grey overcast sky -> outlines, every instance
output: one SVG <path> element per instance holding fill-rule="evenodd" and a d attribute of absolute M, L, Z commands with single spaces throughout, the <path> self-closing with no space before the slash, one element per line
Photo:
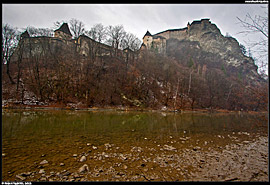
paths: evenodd
<path fill-rule="evenodd" d="M 31 26 L 42 28 L 51 28 L 54 22 L 64 20 L 69 21 L 72 17 L 82 21 L 85 25 L 86 29 L 90 29 L 95 23 L 101 23 L 105 26 L 122 24 L 124 26 L 125 30 L 134 34 L 141 39 L 148 29 L 153 34 L 167 29 L 178 28 L 182 28 L 186 27 L 187 23 L 204 18 L 210 18 L 211 22 L 217 25 L 224 36 L 227 32 L 232 36 L 242 41 L 241 35 L 236 34 L 242 29 L 236 17 L 244 18 L 247 13 L 251 15 L 263 15 L 266 10 L 260 7 L 265 5 L 260 4 L 2 4 L 2 22 L 7 23 L 15 27 L 24 28 Z"/>
<path fill-rule="evenodd" d="M 76 18 L 84 23 L 87 30 L 89 30 L 95 23 L 101 23 L 105 26 L 122 24 L 125 30 L 134 34 L 141 40 L 148 29 L 153 34 L 169 29 L 186 27 L 187 23 L 204 18 L 210 18 L 211 22 L 217 25 L 223 35 L 228 33 L 239 41 L 240 43 L 245 45 L 244 41 L 253 40 L 258 40 L 261 34 L 259 34 L 248 37 L 237 33 L 243 30 L 236 17 L 244 19 L 246 14 L 248 13 L 252 16 L 257 15 L 264 15 L 269 10 L 261 6 L 269 8 L 267 4 L 2 4 L 2 22 L 7 23 L 18 28 L 25 28 L 28 26 L 33 26 L 39 28 L 52 28 L 54 22 L 63 20 L 68 21 L 72 18 Z"/>

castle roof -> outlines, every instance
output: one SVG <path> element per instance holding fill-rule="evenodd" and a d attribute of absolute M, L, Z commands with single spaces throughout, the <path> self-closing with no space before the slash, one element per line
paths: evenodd
<path fill-rule="evenodd" d="M 29 38 L 30 36 L 27 30 L 21 34 L 21 38 Z"/>
<path fill-rule="evenodd" d="M 154 36 L 157 36 L 159 34 L 170 31 L 170 32 L 173 31 L 182 31 L 187 29 L 187 27 L 183 28 L 175 29 L 169 29 L 155 34 Z"/>
<path fill-rule="evenodd" d="M 151 36 L 154 36 L 153 37 L 158 35 L 159 34 L 166 32 L 181 31 L 187 30 L 187 27 L 183 28 L 173 29 L 170 29 L 163 31 L 160 32 L 155 34 L 154 35 L 152 35 L 148 32 Z M 206 19 L 196 20 L 194 21 L 190 24 L 188 21 L 188 25 L 194 24 L 201 24 L 202 21 L 207 21 L 211 23 L 209 20 L 211 19 L 208 18 L 204 18 Z M 146 37 L 147 32 L 145 35 Z"/>
<path fill-rule="evenodd" d="M 147 31 L 143 38 L 146 36 L 152 36 L 150 32 L 147 30 Z"/>
<path fill-rule="evenodd" d="M 209 19 L 210 20 L 209 18 L 204 18 L 206 19 L 196 20 L 191 23 L 192 24 L 199 24 L 203 21 L 209 21 L 210 23 Z"/>
<path fill-rule="evenodd" d="M 69 28 L 67 23 L 63 23 L 60 28 L 54 31 L 54 32 L 59 31 L 61 31 L 71 36 L 72 36 L 72 35 Z"/>

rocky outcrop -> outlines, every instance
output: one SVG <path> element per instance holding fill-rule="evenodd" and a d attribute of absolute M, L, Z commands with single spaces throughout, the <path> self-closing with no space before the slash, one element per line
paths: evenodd
<path fill-rule="evenodd" d="M 180 36 L 175 34 L 167 39 L 166 48 L 166 55 L 177 58 L 180 60 L 184 58 L 190 58 L 195 59 L 198 63 L 202 64 L 206 64 L 208 68 L 216 68 L 224 70 L 229 73 L 238 76 L 242 76 L 249 81 L 254 82 L 259 82 L 263 81 L 257 71 L 258 68 L 255 64 L 253 59 L 243 54 L 240 48 L 240 45 L 236 39 L 232 37 L 227 37 L 223 36 L 217 26 L 209 21 L 205 20 L 199 21 L 194 21 L 189 27 L 186 32 L 181 34 Z"/>

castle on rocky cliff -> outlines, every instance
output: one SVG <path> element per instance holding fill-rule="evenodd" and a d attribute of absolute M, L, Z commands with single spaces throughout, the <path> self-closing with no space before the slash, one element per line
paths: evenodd
<path fill-rule="evenodd" d="M 31 37 L 27 31 L 27 30 L 21 34 L 21 38 L 20 43 L 18 48 L 17 46 L 17 52 L 13 55 L 12 60 L 18 60 L 20 52 L 22 56 L 20 57 L 23 59 L 27 59 L 34 55 L 44 53 L 44 51 L 59 55 L 67 53 L 76 53 L 85 58 L 95 56 L 99 57 L 102 56 L 114 56 L 120 58 L 133 58 L 137 56 L 135 51 L 134 52 L 128 48 L 122 50 L 114 48 L 110 46 L 96 41 L 85 35 L 81 35 L 77 38 L 73 39 L 69 27 L 67 23 L 63 23 L 59 28 L 54 31 L 54 37 L 43 36 Z M 21 53 L 19 50 L 23 50 Z"/>
<path fill-rule="evenodd" d="M 190 35 L 190 31 L 194 30 L 207 29 L 213 30 L 217 29 L 216 25 L 212 24 L 211 23 L 210 19 L 200 19 L 202 20 L 197 20 L 192 22 L 191 25 L 188 21 L 187 27 L 178 29 L 170 29 L 157 33 L 153 35 L 148 31 L 146 33 L 143 38 L 143 42 L 140 49 L 142 50 L 146 50 L 153 51 L 157 53 L 165 54 L 166 52 L 166 41 L 171 38 L 172 38 L 180 40 L 184 40 L 188 38 L 190 39 L 191 33 Z"/>
<path fill-rule="evenodd" d="M 194 20 L 190 25 L 189 21 L 186 28 L 170 29 L 152 35 L 148 30 L 143 38 L 143 43 L 138 51 L 133 51 L 128 48 L 123 50 L 114 48 L 108 45 L 96 41 L 85 35 L 81 35 L 77 38 L 73 39 L 67 23 L 63 23 L 60 28 L 54 31 L 54 37 L 47 37 L 43 36 L 37 37 L 30 37 L 26 30 L 21 36 L 22 38 L 20 42 L 24 43 L 24 52 L 16 52 L 19 53 L 23 53 L 23 56 L 17 55 L 17 58 L 31 58 L 32 55 L 45 53 L 44 51 L 48 52 L 54 56 L 58 55 L 60 56 L 64 56 L 68 53 L 74 53 L 87 59 L 89 57 L 95 57 L 112 56 L 127 61 L 134 60 L 142 55 L 141 54 L 146 51 L 152 52 L 163 55 L 174 56 L 173 52 L 182 48 L 188 45 L 190 51 L 197 51 L 204 52 L 205 55 L 213 55 L 224 61 L 224 65 L 235 68 L 241 68 L 242 71 L 252 71 L 253 76 L 257 76 L 257 67 L 254 63 L 253 59 L 243 54 L 239 43 L 235 38 L 223 36 L 217 26 L 211 22 L 209 18 L 205 18 L 200 20 Z M 199 57 L 196 53 L 192 58 Z M 13 59 L 16 60 L 16 53 Z M 177 51 L 177 52 L 181 54 L 181 52 Z M 189 49 L 184 49 L 185 51 Z"/>
<path fill-rule="evenodd" d="M 38 46 L 40 42 L 48 42 L 53 46 L 47 48 L 53 49 L 61 47 L 61 48 L 65 48 L 69 47 L 72 48 L 76 48 L 76 51 L 81 55 L 87 57 L 94 53 L 99 56 L 110 55 L 124 55 L 138 55 L 137 51 L 132 51 L 128 48 L 121 50 L 113 48 L 111 46 L 101 43 L 95 41 L 84 34 L 75 39 L 72 39 L 72 35 L 70 31 L 69 27 L 67 23 L 63 23 L 59 28 L 54 31 L 54 37 L 41 36 L 37 37 L 30 37 L 26 30 L 21 36 L 25 43 L 32 44 L 36 44 L 35 51 L 42 47 Z M 199 34 L 195 33 L 199 30 L 207 30 L 212 32 L 217 30 L 219 31 L 217 27 L 209 21 L 211 19 L 202 19 L 200 20 L 192 21 L 191 25 L 188 21 L 187 27 L 183 28 L 175 29 L 169 29 L 152 35 L 148 30 L 143 38 L 143 42 L 139 50 L 139 52 L 145 50 L 161 54 L 166 55 L 167 40 L 172 39 L 184 40 L 186 39 L 191 40 Z"/>

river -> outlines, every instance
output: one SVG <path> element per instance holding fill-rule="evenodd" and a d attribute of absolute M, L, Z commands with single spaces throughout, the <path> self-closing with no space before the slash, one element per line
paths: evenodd
<path fill-rule="evenodd" d="M 155 112 L 93 111 L 35 110 L 2 109 L 2 181 L 9 181 L 268 181 L 268 118 L 266 113 L 205 113 L 195 112 L 177 113 Z"/>

